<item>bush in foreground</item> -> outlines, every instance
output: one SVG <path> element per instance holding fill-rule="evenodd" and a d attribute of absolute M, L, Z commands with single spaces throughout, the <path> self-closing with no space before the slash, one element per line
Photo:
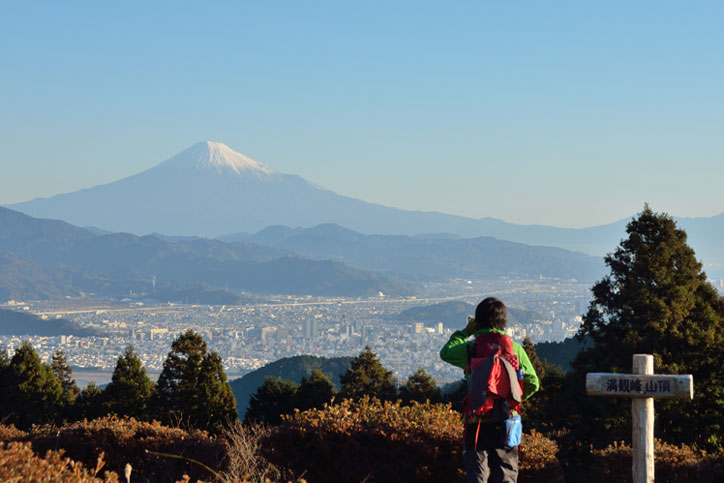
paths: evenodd
<path fill-rule="evenodd" d="M 95 469 L 92 473 L 85 469 L 82 464 L 65 457 L 63 451 L 48 451 L 43 459 L 32 452 L 31 443 L 12 442 L 10 443 L 0 443 L 0 481 L 71 481 L 77 483 L 118 483 L 119 479 L 115 473 L 105 473 L 102 478 L 97 476 L 104 466 L 103 454 L 97 458 Z"/>
<path fill-rule="evenodd" d="M 372 481 L 464 481 L 461 450 L 462 426 L 460 415 L 445 404 L 415 404 L 408 406 L 366 398 L 357 401 L 345 400 L 339 404 L 326 406 L 320 410 L 310 410 L 285 416 L 281 425 L 275 428 L 263 439 L 262 452 L 272 464 L 288 468 L 296 474 L 303 474 L 312 482 L 362 481 L 366 478 Z M 538 433 L 526 436 L 521 447 L 520 482 L 547 482 L 562 481 L 562 472 L 555 455 L 557 451 L 555 443 Z"/>
<path fill-rule="evenodd" d="M 0 435 L 15 435 L 6 440 L 31 441 L 33 450 L 39 454 L 57 448 L 63 448 L 67 456 L 89 467 L 95 467 L 100 452 L 105 454 L 106 468 L 122 475 L 127 463 L 131 465 L 137 481 L 175 481 L 187 473 L 192 479 L 212 480 L 214 475 L 201 465 L 191 462 L 188 458 L 196 460 L 213 469 L 219 468 L 226 455 L 224 444 L 203 430 L 186 430 L 164 426 L 157 422 L 141 422 L 131 418 L 119 418 L 115 416 L 107 416 L 90 421 L 80 421 L 58 428 L 51 425 L 35 426 L 28 434 L 8 429 L 0 431 Z M 157 455 L 153 453 L 182 456 L 184 458 Z"/>
<path fill-rule="evenodd" d="M 709 454 L 703 451 L 697 451 L 686 445 L 677 446 L 655 439 L 655 476 L 657 482 L 680 482 L 721 483 L 724 479 L 724 454 Z M 616 442 L 604 449 L 592 451 L 597 472 L 600 476 L 600 481 L 632 482 L 632 446 L 622 443 Z"/>

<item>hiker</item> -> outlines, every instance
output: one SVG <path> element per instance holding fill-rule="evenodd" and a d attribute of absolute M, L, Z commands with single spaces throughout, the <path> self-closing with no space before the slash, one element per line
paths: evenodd
<path fill-rule="evenodd" d="M 518 473 L 518 446 L 522 430 L 519 412 L 521 402 L 527 399 L 539 389 L 539 379 L 524 348 L 505 334 L 507 310 L 503 302 L 492 296 L 481 301 L 475 312 L 475 318 L 468 318 L 466 329 L 455 331 L 440 352 L 441 359 L 463 369 L 468 386 L 468 394 L 463 402 L 465 423 L 463 454 L 468 483 L 516 483 Z M 468 340 L 472 335 L 476 338 Z"/>

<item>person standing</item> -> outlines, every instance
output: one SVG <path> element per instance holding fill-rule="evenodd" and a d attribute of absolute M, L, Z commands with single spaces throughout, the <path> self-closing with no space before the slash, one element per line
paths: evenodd
<path fill-rule="evenodd" d="M 508 337 L 504 332 L 507 321 L 507 310 L 503 302 L 496 298 L 490 297 L 480 302 L 476 309 L 474 319 L 470 318 L 466 327 L 453 333 L 449 340 L 440 351 L 441 360 L 463 369 L 467 381 L 471 377 L 470 362 L 480 344 L 476 345 L 476 341 L 498 340 L 512 349 L 513 355 L 517 357 L 517 375 L 522 381 L 522 401 L 526 400 L 540 388 L 539 379 L 529 358 L 522 346 Z M 465 426 L 463 454 L 468 483 L 516 483 L 518 474 L 518 447 L 506 445 L 509 431 L 506 427 L 506 422 L 493 417 L 477 416 L 465 409 Z M 491 344 L 496 350 L 499 344 Z"/>

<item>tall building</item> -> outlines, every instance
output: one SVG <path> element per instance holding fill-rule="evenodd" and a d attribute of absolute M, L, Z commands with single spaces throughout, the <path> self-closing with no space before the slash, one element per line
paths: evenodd
<path fill-rule="evenodd" d="M 319 333 L 319 320 L 316 318 L 313 318 L 305 320 L 304 331 L 304 335 L 305 339 L 310 340 L 317 340 Z"/>

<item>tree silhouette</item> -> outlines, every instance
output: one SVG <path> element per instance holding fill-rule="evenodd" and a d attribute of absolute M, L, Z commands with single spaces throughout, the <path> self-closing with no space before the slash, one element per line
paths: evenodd
<path fill-rule="evenodd" d="M 377 357 L 371 350 L 369 346 L 366 346 L 364 351 L 357 357 L 352 360 L 349 368 L 345 373 L 340 376 L 340 382 L 342 387 L 340 393 L 343 398 L 358 399 L 365 395 L 372 397 L 376 397 L 383 400 L 394 400 L 397 396 L 396 389 L 393 383 L 392 372 L 385 369 L 382 365 Z"/>
<path fill-rule="evenodd" d="M 157 384 L 158 408 L 164 421 L 171 423 L 184 423 L 210 430 L 219 430 L 224 421 L 237 418 L 234 398 L 226 379 L 220 357 L 215 352 L 207 353 L 207 344 L 200 335 L 189 329 L 175 340 L 165 362 Z"/>
<path fill-rule="evenodd" d="M 86 387 L 81 390 L 75 402 L 75 413 L 77 419 L 94 419 L 106 415 L 108 411 L 104 391 L 94 382 L 90 382 Z"/>
<path fill-rule="evenodd" d="M 110 411 L 119 415 L 126 415 L 141 419 L 151 419 L 151 403 L 154 391 L 154 385 L 148 377 L 140 359 L 133 351 L 133 347 L 129 345 L 118 359 L 112 377 L 111 381 L 104 391 L 104 397 Z"/>
<path fill-rule="evenodd" d="M 544 364 L 541 362 L 534 345 L 529 337 L 526 336 L 523 341 L 522 346 L 528 356 L 530 361 L 534 368 L 540 380 L 542 380 L 545 376 L 546 370 Z"/>
<path fill-rule="evenodd" d="M 200 403 L 196 408 L 196 413 L 191 416 L 199 425 L 217 432 L 221 430 L 225 424 L 237 419 L 236 401 L 223 369 L 223 363 L 221 357 L 214 351 L 212 351 L 202 359 L 201 370 L 198 379 L 197 390 L 200 394 Z"/>
<path fill-rule="evenodd" d="M 9 421 L 22 428 L 27 428 L 34 424 L 53 422 L 57 420 L 62 402 L 62 386 L 49 366 L 41 362 L 37 354 L 30 343 L 25 341 L 16 350 L 5 372 L 7 395 L 7 416 Z"/>
<path fill-rule="evenodd" d="M 336 394 L 334 386 L 327 376 L 319 369 L 315 369 L 311 373 L 309 377 L 303 377 L 294 398 L 294 407 L 302 411 L 313 408 L 321 408 L 325 403 L 329 403 Z"/>
<path fill-rule="evenodd" d="M 249 403 L 244 419 L 245 422 L 251 422 L 255 421 L 275 425 L 281 423 L 281 414 L 288 414 L 294 411 L 295 396 L 299 388 L 297 384 L 291 381 L 270 376 L 266 376 L 264 382 L 250 398 Z"/>
<path fill-rule="evenodd" d="M 580 337 L 589 336 L 593 346 L 581 352 L 573 364 L 580 383 L 586 372 L 630 372 L 633 353 L 653 353 L 656 373 L 694 374 L 695 396 L 693 401 L 657 401 L 657 436 L 671 441 L 693 443 L 716 449 L 724 446 L 724 384 L 722 347 L 724 343 L 724 301 L 707 281 L 700 262 L 686 242 L 687 236 L 668 215 L 654 213 L 646 204 L 644 210 L 626 226 L 628 235 L 613 253 L 604 258 L 611 273 L 593 286 L 593 297 L 579 333 Z M 599 431 L 605 431 L 614 438 L 626 436 L 625 429 L 630 428 L 630 400 L 590 403 L 597 406 L 597 415 L 591 416 Z"/>
<path fill-rule="evenodd" d="M 70 406 L 73 404 L 80 391 L 75 381 L 72 377 L 72 371 L 62 350 L 58 349 L 51 358 L 51 368 L 56 377 L 61 384 L 64 403 L 65 405 Z"/>
<path fill-rule="evenodd" d="M 404 403 L 409 403 L 413 401 L 424 402 L 428 400 L 433 403 L 442 402 L 442 391 L 437 385 L 434 379 L 428 375 L 423 367 L 419 367 L 415 373 L 409 377 L 405 385 L 400 388 L 400 397 Z"/>

